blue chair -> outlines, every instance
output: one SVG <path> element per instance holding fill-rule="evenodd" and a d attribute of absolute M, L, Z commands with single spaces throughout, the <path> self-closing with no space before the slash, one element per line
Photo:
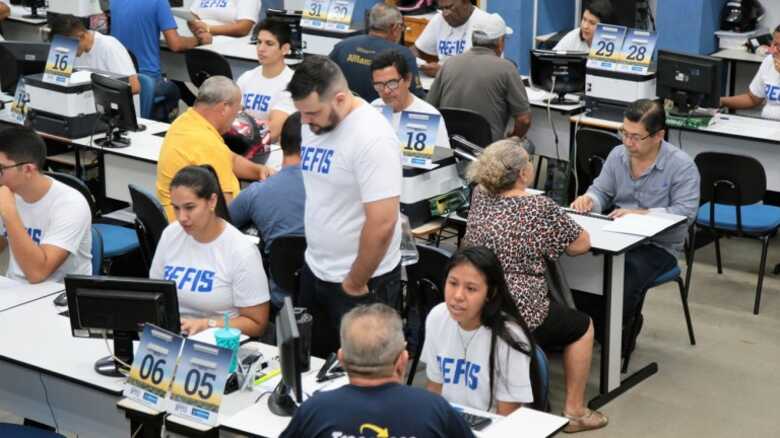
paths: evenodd
<path fill-rule="evenodd" d="M 549 362 L 543 350 L 537 345 L 534 350 L 534 354 L 531 360 L 530 376 L 534 400 L 531 406 L 534 409 L 545 412 L 550 412 L 549 391 L 549 383 L 550 379 Z"/>
<path fill-rule="evenodd" d="M 759 311 L 769 240 L 777 231 L 780 226 L 780 208 L 762 204 L 766 189 L 766 176 L 764 168 L 759 161 L 752 157 L 722 153 L 708 152 L 697 155 L 695 161 L 701 175 L 701 204 L 696 220 L 696 226 L 714 235 L 718 274 L 722 274 L 722 264 L 719 238 L 723 235 L 758 239 L 763 243 L 753 313 L 757 315 Z M 693 248 L 691 263 L 695 253 Z"/>
<path fill-rule="evenodd" d="M 65 438 L 63 435 L 53 432 L 28 426 L 6 423 L 0 423 L 0 437 L 7 438 Z"/>
<path fill-rule="evenodd" d="M 92 275 L 101 275 L 101 272 L 103 260 L 103 241 L 102 236 L 98 228 L 93 225 L 91 228 L 92 238 L 91 254 L 92 256 Z"/>
<path fill-rule="evenodd" d="M 147 119 L 151 118 L 153 107 L 165 100 L 165 96 L 155 96 L 156 79 L 146 74 L 139 73 L 138 76 L 141 88 L 140 95 L 140 116 Z"/>

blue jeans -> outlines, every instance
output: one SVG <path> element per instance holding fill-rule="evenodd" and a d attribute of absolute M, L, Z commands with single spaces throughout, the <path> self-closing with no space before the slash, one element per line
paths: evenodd
<path fill-rule="evenodd" d="M 171 122 L 170 114 L 178 107 L 178 102 L 180 98 L 180 92 L 175 83 L 164 77 L 160 77 L 155 84 L 154 95 L 154 101 L 151 114 L 153 120 L 169 123 Z"/>

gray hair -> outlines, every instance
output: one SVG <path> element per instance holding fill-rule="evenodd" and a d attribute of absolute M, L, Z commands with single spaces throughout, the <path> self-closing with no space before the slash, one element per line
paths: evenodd
<path fill-rule="evenodd" d="M 195 103 L 209 106 L 224 102 L 232 102 L 238 94 L 240 96 L 240 89 L 231 79 L 224 76 L 211 76 L 203 82 L 198 90 L 198 94 Z"/>
<path fill-rule="evenodd" d="M 377 3 L 371 8 L 369 16 L 369 30 L 388 32 L 394 25 L 403 23 L 403 19 L 399 10 L 394 6 L 383 3 Z"/>
<path fill-rule="evenodd" d="M 393 374 L 395 362 L 405 348 L 405 342 L 401 318 L 394 309 L 384 303 L 376 303 L 370 305 L 358 306 L 349 311 L 342 319 L 340 329 L 340 337 L 344 366 L 349 374 L 377 378 L 388 377 Z"/>
<path fill-rule="evenodd" d="M 529 163 L 528 152 L 524 149 L 522 140 L 518 137 L 511 137 L 494 142 L 488 146 L 478 159 L 469 166 L 468 173 L 468 179 L 482 186 L 490 193 L 497 194 L 513 188 L 521 172 Z"/>
<path fill-rule="evenodd" d="M 476 47 L 480 47 L 492 49 L 495 49 L 499 47 L 499 44 L 502 37 L 492 39 L 487 37 L 486 33 L 479 31 L 473 31 L 472 34 L 472 46 Z"/>

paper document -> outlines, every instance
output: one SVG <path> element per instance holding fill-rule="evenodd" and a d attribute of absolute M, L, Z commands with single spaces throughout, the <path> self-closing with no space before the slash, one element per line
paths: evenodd
<path fill-rule="evenodd" d="M 222 328 L 209 328 L 205 330 L 189 337 L 189 339 L 217 346 L 214 331 L 221 329 Z M 248 335 L 240 334 L 240 342 L 244 342 L 248 339 Z"/>
<path fill-rule="evenodd" d="M 0 276 L 0 289 L 3 289 L 21 286 L 23 284 L 19 282 L 8 278 L 4 276 Z"/>
<path fill-rule="evenodd" d="M 633 214 L 630 214 L 616 219 L 603 228 L 604 231 L 643 236 L 648 237 L 653 236 L 670 227 L 678 221 L 680 217 L 670 216 L 647 215 Z"/>
<path fill-rule="evenodd" d="M 180 18 L 186 21 L 193 21 L 197 20 L 197 19 L 191 11 L 187 9 L 181 8 L 171 8 L 172 14 L 176 17 Z"/>

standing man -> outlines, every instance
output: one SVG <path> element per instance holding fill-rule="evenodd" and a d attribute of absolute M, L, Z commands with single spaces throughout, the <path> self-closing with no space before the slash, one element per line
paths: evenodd
<path fill-rule="evenodd" d="M 321 357 L 337 350 L 339 345 L 338 331 L 341 317 L 354 306 L 381 300 L 397 308 L 400 304 L 400 198 L 402 173 L 400 151 L 395 133 L 381 113 L 361 99 L 353 96 L 341 71 L 334 62 L 324 57 L 314 56 L 300 63 L 288 87 L 295 105 L 301 114 L 302 129 L 301 166 L 306 194 L 304 223 L 307 242 L 304 267 L 301 278 L 300 305 L 308 308 L 314 317 L 312 353 Z"/>
<path fill-rule="evenodd" d="M 668 213 L 687 217 L 688 221 L 654 237 L 646 243 L 627 251 L 625 258 L 623 321 L 623 356 L 633 348 L 641 326 L 642 314 L 637 314 L 639 304 L 643 295 L 658 276 L 672 269 L 677 263 L 677 257 L 682 251 L 687 232 L 687 227 L 695 218 L 699 206 L 700 176 L 697 167 L 691 158 L 679 148 L 664 141 L 665 131 L 665 110 L 660 102 L 641 98 L 629 105 L 624 114 L 623 126 L 619 131 L 625 146 L 615 148 L 610 152 L 600 174 L 586 192 L 572 203 L 571 207 L 580 212 L 599 212 L 614 208 L 609 217 L 617 218 L 630 214 Z M 593 319 L 597 337 L 603 333 L 603 303 L 583 303 Z M 628 333 L 626 329 L 632 327 L 635 317 L 640 319 L 635 333 Z"/>
<path fill-rule="evenodd" d="M 371 8 L 369 15 L 369 31 L 367 35 L 358 35 L 343 40 L 335 45 L 329 56 L 341 69 L 347 80 L 350 89 L 369 103 L 378 97 L 377 92 L 371 84 L 369 72 L 369 67 L 372 61 L 381 53 L 388 50 L 397 50 L 406 60 L 410 67 L 411 79 L 410 86 L 413 93 L 420 93 L 422 90 L 414 54 L 406 47 L 399 44 L 404 28 L 403 17 L 396 7 L 383 3 L 378 3 Z"/>

